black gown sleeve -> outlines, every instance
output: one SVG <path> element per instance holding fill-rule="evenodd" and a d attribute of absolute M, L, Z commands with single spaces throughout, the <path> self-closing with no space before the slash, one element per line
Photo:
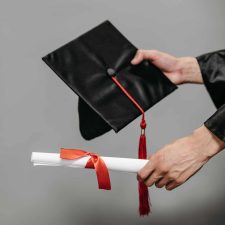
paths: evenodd
<path fill-rule="evenodd" d="M 225 104 L 224 104 L 208 119 L 204 122 L 204 125 L 214 134 L 220 139 L 224 141 L 225 143 Z"/>
<path fill-rule="evenodd" d="M 197 57 L 197 61 L 198 61 L 203 78 L 204 83 L 208 92 L 212 99 L 217 109 L 217 111 L 208 119 L 203 124 L 214 134 L 219 138 L 225 142 L 225 49 L 205 54 Z"/>

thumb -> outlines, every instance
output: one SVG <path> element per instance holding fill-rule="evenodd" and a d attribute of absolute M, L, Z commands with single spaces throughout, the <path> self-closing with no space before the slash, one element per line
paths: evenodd
<path fill-rule="evenodd" d="M 150 60 L 152 62 L 157 59 L 157 58 L 160 54 L 160 52 L 156 50 L 138 50 L 135 56 L 132 60 L 131 63 L 134 65 L 138 64 L 145 59 L 148 60 Z"/>
<path fill-rule="evenodd" d="M 138 64 L 144 59 L 143 56 L 143 52 L 140 50 L 139 49 L 136 53 L 136 54 L 132 60 L 131 62 L 133 65 L 137 65 Z"/>

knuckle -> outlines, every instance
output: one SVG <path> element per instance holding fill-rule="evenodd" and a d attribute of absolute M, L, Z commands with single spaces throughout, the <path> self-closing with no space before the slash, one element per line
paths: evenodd
<path fill-rule="evenodd" d="M 177 180 L 177 176 L 173 173 L 169 173 L 168 176 L 170 180 L 175 180 L 173 181 Z"/>
<path fill-rule="evenodd" d="M 165 165 L 160 165 L 159 167 L 159 171 L 164 174 L 167 173 L 168 169 L 169 168 Z"/>
<path fill-rule="evenodd" d="M 152 179 L 155 181 L 157 181 L 161 175 L 159 172 L 160 171 L 158 171 L 154 173 Z"/>
<path fill-rule="evenodd" d="M 142 179 L 143 179 L 143 175 L 142 171 L 138 171 L 137 176 Z"/>
<path fill-rule="evenodd" d="M 146 174 L 144 170 L 141 170 L 140 172 L 139 170 L 137 174 L 140 179 L 144 180 L 146 176 Z"/>
<path fill-rule="evenodd" d="M 177 184 L 181 184 L 185 182 L 184 181 L 183 179 L 178 177 L 178 178 L 175 179 L 175 181 Z"/>
<path fill-rule="evenodd" d="M 159 162 L 162 162 L 164 157 L 165 156 L 161 153 L 159 153 L 158 155 L 157 153 L 157 158 Z"/>
<path fill-rule="evenodd" d="M 154 178 L 151 178 L 149 179 L 145 182 L 146 186 L 150 187 L 151 186 L 155 183 L 155 182 Z"/>
<path fill-rule="evenodd" d="M 145 185 L 149 187 L 151 184 L 151 180 L 147 180 L 143 182 L 146 184 Z"/>
<path fill-rule="evenodd" d="M 138 49 L 137 52 L 138 55 L 142 55 L 144 52 L 144 50 L 142 49 Z"/>
<path fill-rule="evenodd" d="M 151 159 L 153 163 L 154 162 L 158 164 L 161 160 L 162 157 L 161 154 L 157 153 L 153 155 Z"/>

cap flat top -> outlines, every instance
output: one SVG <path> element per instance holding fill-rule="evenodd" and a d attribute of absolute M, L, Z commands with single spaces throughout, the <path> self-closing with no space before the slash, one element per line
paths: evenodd
<path fill-rule="evenodd" d="M 125 95 L 112 80 L 110 76 L 115 75 L 121 84 L 142 107 L 145 111 L 151 107 L 177 88 L 158 69 L 149 62 L 145 61 L 136 66 L 129 64 L 138 49 L 126 39 L 108 20 L 93 29 L 45 56 L 43 59 L 62 80 L 82 99 L 80 107 L 85 107 L 79 111 L 81 133 L 85 139 L 91 139 L 104 133 L 112 128 L 117 132 L 128 124 L 141 114 L 139 110 L 134 105 Z M 95 119 L 97 121 L 90 121 L 89 118 Z"/>

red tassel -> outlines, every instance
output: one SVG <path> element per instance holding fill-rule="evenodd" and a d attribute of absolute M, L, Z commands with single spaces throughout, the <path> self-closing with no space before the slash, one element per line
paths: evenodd
<path fill-rule="evenodd" d="M 139 159 L 146 159 L 147 157 L 146 141 L 145 130 L 146 126 L 145 117 L 145 113 L 141 106 L 139 105 L 120 83 L 117 79 L 115 74 L 114 73 L 111 77 L 112 79 L 124 93 L 133 103 L 140 111 L 142 114 L 142 120 L 140 125 L 141 127 L 141 134 L 139 142 Z M 142 182 L 139 182 L 139 210 L 140 216 L 148 215 L 151 212 L 150 207 L 151 205 L 148 191 L 148 187 Z"/>
<path fill-rule="evenodd" d="M 151 211 L 150 207 L 151 205 L 149 196 L 148 187 L 142 182 L 140 180 L 138 185 L 139 191 L 139 212 L 140 216 L 144 216 L 149 214 Z M 144 116 L 142 119 L 141 125 L 141 133 L 139 141 L 139 150 L 138 155 L 139 159 L 146 159 L 147 157 L 146 137 L 145 134 L 146 122 L 145 124 Z"/>

